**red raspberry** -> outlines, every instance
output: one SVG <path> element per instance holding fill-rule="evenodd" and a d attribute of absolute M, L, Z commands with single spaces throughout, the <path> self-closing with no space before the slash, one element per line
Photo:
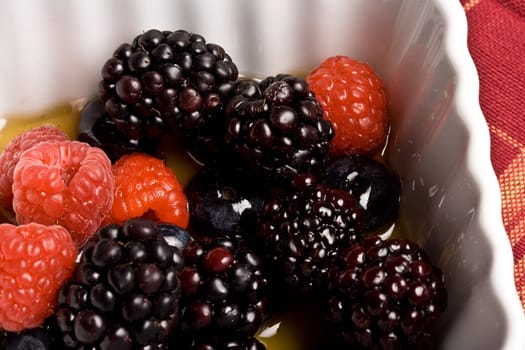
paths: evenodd
<path fill-rule="evenodd" d="M 13 206 L 17 221 L 21 224 L 36 222 L 49 225 L 58 224 L 67 228 L 77 244 L 81 245 L 94 234 L 110 211 L 113 200 L 114 186 L 110 160 L 102 150 L 77 141 L 64 141 L 55 143 L 43 142 L 33 147 L 22 154 L 14 171 L 13 194 Z"/>
<path fill-rule="evenodd" d="M 10 212 L 12 212 L 12 203 L 13 195 L 12 191 L 13 177 L 13 172 L 20 156 L 24 151 L 42 142 L 52 142 L 65 141 L 69 139 L 67 135 L 61 130 L 55 126 L 51 125 L 45 125 L 29 130 L 18 135 L 10 141 L 10 143 L 5 147 L 4 151 L 0 156 L 0 206 Z"/>
<path fill-rule="evenodd" d="M 324 61 L 309 74 L 306 80 L 323 108 L 325 118 L 332 122 L 335 132 L 331 152 L 336 155 L 347 154 L 372 154 L 385 144 L 388 128 L 388 120 L 386 106 L 387 101 L 381 79 L 376 74 L 369 65 L 346 56 L 334 56 L 328 58 Z"/>
<path fill-rule="evenodd" d="M 161 160 L 142 153 L 131 153 L 123 156 L 117 160 L 113 166 L 113 173 L 115 181 L 115 193 L 113 207 L 109 219 L 110 223 L 119 223 L 132 218 L 146 216 L 152 219 L 176 225 L 183 228 L 187 227 L 189 219 L 188 202 L 182 186 L 172 170 Z"/>
<path fill-rule="evenodd" d="M 41 324 L 47 317 L 51 315 L 55 307 L 59 288 L 65 280 L 71 277 L 75 267 L 75 261 L 78 253 L 77 248 L 69 233 L 64 227 L 57 225 L 47 226 L 35 223 L 24 225 L 0 224 L 0 327 L 8 331 L 19 331 L 26 328 L 34 328 Z"/>

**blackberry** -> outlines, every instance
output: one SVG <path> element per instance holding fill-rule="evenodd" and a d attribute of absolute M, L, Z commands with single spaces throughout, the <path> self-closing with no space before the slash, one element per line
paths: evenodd
<path fill-rule="evenodd" d="M 268 188 L 261 177 L 256 173 L 245 167 L 242 162 L 222 158 L 204 166 L 192 179 L 185 190 L 189 205 L 191 227 L 201 234 L 237 237 L 252 240 L 257 228 L 259 215 L 268 195 Z"/>
<path fill-rule="evenodd" d="M 402 239 L 390 239 L 384 240 L 377 236 L 368 236 L 344 250 L 330 271 L 329 298 L 329 317 L 340 330 L 346 340 L 353 346 L 361 346 L 367 349 L 432 349 L 432 331 L 437 321 L 447 305 L 447 292 L 441 270 L 432 264 L 426 254 L 416 243 Z"/>
<path fill-rule="evenodd" d="M 331 123 L 323 118 L 323 110 L 304 79 L 285 74 L 281 74 L 274 77 L 269 77 L 259 82 L 255 80 L 245 79 L 239 80 L 236 84 L 230 100 L 226 108 L 227 125 L 225 138 L 227 147 L 243 157 L 250 164 L 269 177 L 279 183 L 286 182 L 295 174 L 308 172 L 317 173 L 323 168 L 330 143 L 334 135 L 334 131 Z"/>
<path fill-rule="evenodd" d="M 254 336 L 261 324 L 266 318 L 268 282 L 259 257 L 240 240 L 233 241 L 229 239 L 216 237 L 212 238 L 208 237 L 190 242 L 184 249 L 185 266 L 180 276 L 182 289 L 180 326 L 179 331 L 184 342 L 194 343 L 203 340 L 210 344 L 221 344 L 225 342 L 241 341 Z"/>
<path fill-rule="evenodd" d="M 131 133 L 124 134 L 119 126 L 118 122 L 107 115 L 104 111 L 104 105 L 99 98 L 92 98 L 85 106 L 80 113 L 80 118 L 78 128 L 78 140 L 100 148 L 105 152 L 113 163 L 123 155 L 135 152 L 142 152 L 155 156 L 161 141 L 161 136 L 148 138 L 142 136 L 142 132 L 138 132 L 132 135 Z"/>
<path fill-rule="evenodd" d="M 262 253 L 278 280 L 291 289 L 304 292 L 321 291 L 326 289 L 328 270 L 332 259 L 339 254 L 340 250 L 357 240 L 360 234 L 363 223 L 364 215 L 355 198 L 346 191 L 331 188 L 318 184 L 315 176 L 302 174 L 294 177 L 291 188 L 278 193 L 268 201 L 261 215 L 261 222 L 258 234 L 261 241 Z"/>
<path fill-rule="evenodd" d="M 320 182 L 329 186 L 346 190 L 359 199 L 359 204 L 365 211 L 366 218 L 365 230 L 370 231 L 377 230 L 395 222 L 398 216 L 401 191 L 401 183 L 397 174 L 387 168 L 387 166 L 372 158 L 356 155 L 349 155 L 336 160 L 327 166 L 320 177 Z"/>
<path fill-rule="evenodd" d="M 159 234 L 155 223 L 146 219 L 130 219 L 121 225 L 111 224 L 103 227 L 96 234 L 82 249 L 80 260 L 72 279 L 61 287 L 56 312 L 56 323 L 61 333 L 61 339 L 66 348 L 99 349 L 163 349 L 167 347 L 169 336 L 175 328 L 178 317 L 180 293 L 181 289 L 178 276 L 183 266 L 182 251 L 168 244 Z"/>
<path fill-rule="evenodd" d="M 222 148 L 224 127 L 223 106 L 231 91 L 238 76 L 238 70 L 234 62 L 221 46 L 207 42 L 202 35 L 181 30 L 171 31 L 162 31 L 151 29 L 135 37 L 131 43 L 125 43 L 119 46 L 103 66 L 101 71 L 102 79 L 99 84 L 99 97 L 104 104 L 104 112 L 108 116 L 102 124 L 114 126 L 129 139 L 138 139 L 155 142 L 168 130 L 173 131 L 178 125 L 187 139 L 189 148 L 195 153 L 197 157 Z M 94 134 L 100 139 L 102 135 Z"/>

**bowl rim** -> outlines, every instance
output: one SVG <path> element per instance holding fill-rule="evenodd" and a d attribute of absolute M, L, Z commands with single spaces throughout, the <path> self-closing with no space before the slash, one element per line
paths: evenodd
<path fill-rule="evenodd" d="M 485 228 L 492 234 L 483 237 L 490 244 L 492 256 L 487 277 L 488 283 L 501 307 L 506 322 L 505 334 L 502 340 L 502 349 L 511 350 L 525 350 L 525 317 L 524 308 L 518 296 L 515 283 L 513 254 L 511 244 L 503 223 L 501 212 L 502 207 L 499 183 L 491 162 L 490 151 L 491 144 L 489 126 L 479 103 L 479 76 L 473 59 L 467 46 L 468 28 L 467 16 L 459 0 L 430 0 L 442 15 L 445 22 L 445 50 L 456 76 L 457 82 L 453 106 L 468 129 L 470 134 L 467 146 L 466 168 L 470 173 L 473 180 L 480 189 L 478 206 L 479 210 L 476 219 L 481 227 Z M 0 114 L 0 131 L 5 121 Z M 403 0 L 408 3 L 414 0 Z"/>

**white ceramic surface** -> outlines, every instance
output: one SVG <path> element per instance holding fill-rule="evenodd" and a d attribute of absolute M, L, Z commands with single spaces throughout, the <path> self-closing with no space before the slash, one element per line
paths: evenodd
<path fill-rule="evenodd" d="M 80 0 L 72 1 L 8 0 L 2 2 L 0 18 L 0 128 L 3 118 L 13 114 L 34 113 L 56 104 L 91 95 L 96 91 L 101 66 L 119 44 L 150 28 L 170 30 L 183 29 L 203 34 L 207 41 L 220 44 L 230 53 L 243 73 L 263 76 L 284 72 L 305 72 L 329 55 L 346 54 L 369 62 L 384 79 L 388 91 L 393 128 L 390 161 L 403 179 L 402 211 L 406 225 L 414 238 L 428 250 L 431 256 L 443 269 L 449 284 L 450 302 L 442 323 L 440 349 L 453 350 L 486 349 L 525 350 L 525 318 L 514 287 L 512 251 L 500 217 L 500 195 L 497 181 L 490 163 L 489 132 L 478 103 L 478 76 L 466 46 L 467 26 L 463 10 L 457 0 L 178 0 Z"/>

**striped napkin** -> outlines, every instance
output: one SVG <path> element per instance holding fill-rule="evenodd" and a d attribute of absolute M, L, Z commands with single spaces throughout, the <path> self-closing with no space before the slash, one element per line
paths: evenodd
<path fill-rule="evenodd" d="M 491 137 L 491 155 L 492 163 L 499 181 L 502 194 L 502 215 L 505 227 L 511 243 L 514 257 L 516 288 L 525 309 L 525 95 L 525 0 L 460 0 L 466 13 L 469 31 L 468 46 L 479 74 L 480 82 L 480 104 L 488 123 Z"/>

